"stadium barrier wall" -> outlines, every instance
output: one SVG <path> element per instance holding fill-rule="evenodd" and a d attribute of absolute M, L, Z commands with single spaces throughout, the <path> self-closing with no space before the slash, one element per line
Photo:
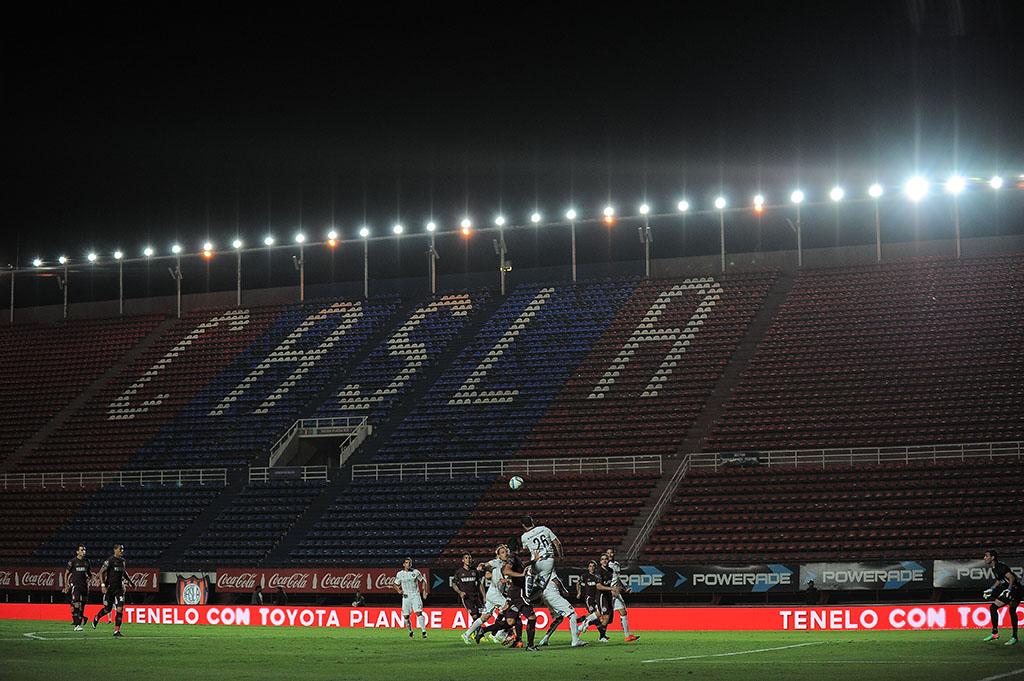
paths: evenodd
<path fill-rule="evenodd" d="M 630 627 L 634 631 L 845 631 L 941 630 L 985 628 L 991 626 L 988 603 L 839 607 L 755 607 L 629 608 Z M 258 606 L 188 606 L 130 605 L 125 608 L 125 624 L 144 624 L 334 628 L 404 628 L 401 608 L 382 608 Z M 0 620 L 69 621 L 68 605 L 36 604 L 0 604 Z M 467 613 L 461 608 L 425 608 L 430 630 L 460 630 L 468 628 Z M 547 611 L 538 609 L 538 628 L 546 628 L 551 619 Z M 999 614 L 999 626 L 1008 626 L 1008 612 L 1004 607 Z M 99 610 L 98 606 L 88 606 L 86 614 L 90 616 Z M 620 629 L 617 616 L 610 629 Z M 1018 608 L 1018 615 L 1024 617 L 1023 606 Z"/>
<path fill-rule="evenodd" d="M 64 568 L 18 567 L 0 567 L 0 589 L 15 591 L 61 591 L 64 587 Z M 154 592 L 159 591 L 160 571 L 155 568 L 142 567 L 136 568 L 132 567 L 126 572 L 134 585 L 133 591 Z M 91 589 L 99 590 L 99 565 L 92 566 L 89 585 Z"/>

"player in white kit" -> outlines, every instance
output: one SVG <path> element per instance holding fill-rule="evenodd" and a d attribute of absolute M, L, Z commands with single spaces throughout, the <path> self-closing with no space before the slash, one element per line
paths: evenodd
<path fill-rule="evenodd" d="M 620 574 L 621 568 L 619 563 L 615 559 L 615 548 L 610 548 L 605 551 L 605 554 L 608 558 L 608 567 L 612 572 L 613 576 L 612 583 L 619 591 L 614 594 L 613 605 L 613 610 L 619 614 L 624 634 L 624 640 L 628 642 L 639 640 L 639 636 L 631 634 L 628 624 L 628 615 L 623 595 L 632 592 L 627 584 L 623 583 Z"/>
<path fill-rule="evenodd" d="M 524 531 L 521 537 L 521 546 L 531 551 L 533 578 L 528 584 L 528 599 L 533 600 L 537 593 L 551 611 L 553 618 L 569 618 L 573 648 L 588 645 L 578 637 L 576 611 L 563 594 L 560 581 L 555 571 L 555 559 L 562 556 L 562 547 L 554 533 L 547 526 L 536 525 L 532 517 L 526 516 L 521 520 Z M 554 627 L 549 630 L 538 645 L 546 646 Z"/>
<path fill-rule="evenodd" d="M 507 609 L 509 602 L 503 588 L 507 581 L 504 577 L 504 567 L 509 557 L 509 547 L 503 543 L 495 549 L 495 558 L 485 563 L 478 565 L 479 570 L 489 575 L 488 586 L 485 595 L 485 602 L 481 612 L 495 613 L 496 620 L 495 624 L 477 629 L 474 639 L 478 644 L 484 635 L 490 635 L 495 642 L 503 641 L 508 635 L 504 622 L 503 612 Z"/>
<path fill-rule="evenodd" d="M 396 573 L 394 590 L 402 595 L 402 607 L 404 619 L 410 638 L 414 636 L 411 614 L 415 612 L 422 634 L 422 638 L 427 639 L 427 634 L 425 626 L 427 620 L 423 613 L 423 601 L 429 594 L 427 581 L 420 571 L 412 568 L 412 558 L 406 558 L 403 562 L 401 570 Z"/>

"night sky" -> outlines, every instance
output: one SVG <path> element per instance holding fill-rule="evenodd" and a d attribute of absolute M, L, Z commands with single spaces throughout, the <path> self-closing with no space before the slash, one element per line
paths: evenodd
<path fill-rule="evenodd" d="M 238 233 L 251 245 L 270 231 L 283 241 L 301 227 L 316 241 L 333 222 L 350 239 L 364 222 L 381 235 L 398 219 L 417 233 L 432 214 L 443 229 L 453 229 L 467 212 L 480 225 L 500 212 L 521 223 L 534 208 L 553 218 L 571 205 L 593 217 L 609 199 L 627 214 L 646 196 L 657 212 L 668 212 L 683 195 L 705 208 L 719 192 L 742 205 L 759 189 L 775 204 L 798 185 L 819 201 L 837 181 L 856 194 L 876 177 L 893 188 L 916 170 L 942 179 L 954 169 L 981 176 L 1024 172 L 1024 3 L 1007 0 L 907 0 L 890 2 L 707 3 L 672 14 L 644 6 L 586 7 L 571 12 L 519 3 L 513 13 L 486 5 L 446 15 L 433 6 L 324 14 L 249 9 L 233 17 L 213 17 L 197 11 L 51 17 L 4 25 L 2 46 L 4 141 L 1 264 L 111 251 L 117 246 L 136 257 L 147 242 L 163 254 L 175 240 L 194 253 L 208 236 L 222 249 Z M 738 217 L 730 249 L 785 248 L 793 238 L 780 210 L 760 222 Z M 593 261 L 639 258 L 636 232 L 626 225 L 616 234 L 595 225 L 580 258 Z M 415 246 L 375 245 L 375 276 L 420 275 L 425 264 L 419 242 Z M 562 232 L 510 241 L 517 268 L 564 261 Z M 456 239 L 442 240 L 442 272 L 492 267 L 491 239 L 479 237 L 469 250 Z M 869 240 L 865 208 L 852 208 L 809 239 L 810 247 Z M 1022 232 L 1013 197 L 1001 207 L 973 197 L 974 234 Z M 656 241 L 661 256 L 716 252 L 718 233 L 694 220 L 687 235 Z M 947 236 L 948 220 L 933 218 L 914 228 L 918 237 Z M 290 282 L 285 268 L 253 274 L 247 285 Z M 311 273 L 314 280 L 355 278 L 351 266 L 338 264 L 340 271 Z"/>

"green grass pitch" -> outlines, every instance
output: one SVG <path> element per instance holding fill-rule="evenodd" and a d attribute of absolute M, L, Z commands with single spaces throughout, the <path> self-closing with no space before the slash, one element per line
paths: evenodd
<path fill-rule="evenodd" d="M 123 639 L 114 639 L 108 623 L 78 634 L 61 622 L 5 621 L 0 622 L 0 679 L 56 681 L 91 678 L 188 679 L 226 681 L 248 679 L 473 680 L 500 677 L 561 680 L 656 679 L 864 681 L 868 679 L 892 679 L 900 681 L 973 681 L 1024 678 L 1024 644 L 1008 648 L 1000 643 L 983 643 L 984 631 L 801 633 L 731 632 L 726 633 L 642 632 L 640 642 L 626 644 L 615 631 L 611 643 L 599 644 L 591 633 L 586 649 L 570 649 L 568 632 L 558 631 L 550 646 L 536 653 L 502 648 L 485 642 L 477 646 L 465 646 L 456 631 L 431 630 L 427 640 L 409 639 L 404 630 L 173 626 L 169 625 L 125 625 Z"/>

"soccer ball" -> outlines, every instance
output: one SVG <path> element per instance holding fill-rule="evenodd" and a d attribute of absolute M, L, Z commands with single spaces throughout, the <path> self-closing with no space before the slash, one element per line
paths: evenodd
<path fill-rule="evenodd" d="M 509 481 L 509 487 L 513 490 L 517 490 L 521 487 L 523 483 L 523 479 L 519 476 L 513 476 Z"/>

